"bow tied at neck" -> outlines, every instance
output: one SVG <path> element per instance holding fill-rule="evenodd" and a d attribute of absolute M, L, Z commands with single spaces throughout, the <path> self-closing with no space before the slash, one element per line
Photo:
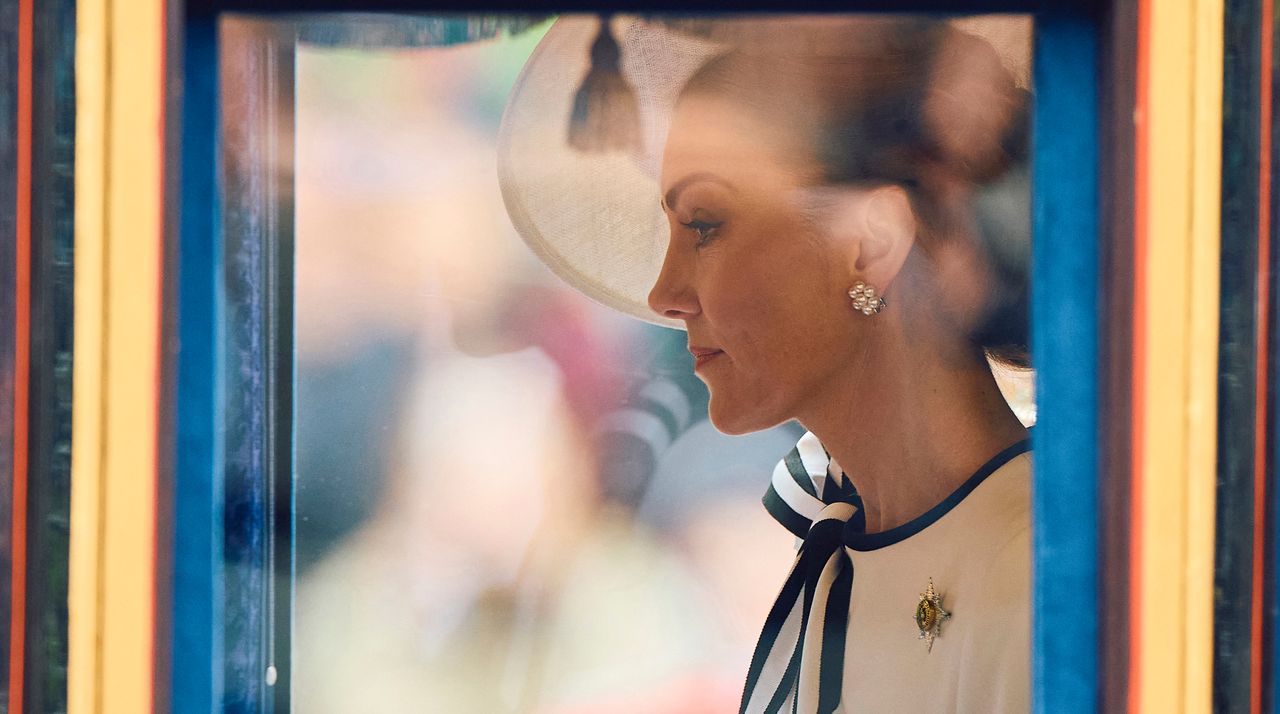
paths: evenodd
<path fill-rule="evenodd" d="M 805 537 L 802 550 L 826 550 L 828 553 L 843 544 L 843 532 L 847 524 L 858 509 L 854 504 L 845 502 L 834 502 L 823 507 Z"/>
<path fill-rule="evenodd" d="M 796 561 L 769 614 L 752 658 L 739 714 L 777 714 L 789 703 L 792 714 L 829 714 L 839 709 L 843 679 L 845 646 L 854 565 L 842 546 L 844 528 L 858 509 L 853 503 L 837 502 L 825 505 L 816 515 L 805 537 Z M 801 681 L 811 682 L 810 686 L 799 687 Z"/>

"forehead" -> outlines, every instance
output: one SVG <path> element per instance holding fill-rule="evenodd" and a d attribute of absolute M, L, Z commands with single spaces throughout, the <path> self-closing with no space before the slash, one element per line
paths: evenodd
<path fill-rule="evenodd" d="M 742 189 L 775 190 L 797 186 L 816 176 L 816 170 L 798 138 L 726 99 L 711 96 L 693 95 L 681 99 L 674 112 L 663 156 L 661 187 L 664 194 L 674 184 L 690 174 L 707 172 L 725 179 Z"/>

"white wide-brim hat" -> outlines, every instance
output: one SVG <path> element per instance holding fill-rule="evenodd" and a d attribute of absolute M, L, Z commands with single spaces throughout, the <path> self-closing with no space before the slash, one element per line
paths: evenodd
<path fill-rule="evenodd" d="M 660 206 L 659 172 L 670 116 L 684 85 L 709 59 L 782 30 L 800 32 L 834 18 L 819 16 L 748 16 L 716 19 L 567 16 L 556 21 L 529 58 L 510 95 L 499 132 L 498 173 L 506 207 L 515 228 L 537 256 L 557 275 L 592 299 L 647 322 L 683 330 L 684 323 L 651 312 L 646 299 L 661 269 L 668 240 L 668 221 Z M 581 140 L 571 141 L 571 123 L 581 119 L 583 92 L 601 58 L 602 22 L 608 22 L 615 45 L 605 48 L 603 62 L 615 61 L 635 100 L 620 111 L 635 115 L 623 149 L 606 145 L 583 148 Z M 1025 89 L 1029 83 L 1031 20 L 1029 16 L 984 16 L 950 20 L 958 28 L 989 41 L 1016 82 Z M 616 110 L 605 110 L 605 121 L 619 116 Z"/>

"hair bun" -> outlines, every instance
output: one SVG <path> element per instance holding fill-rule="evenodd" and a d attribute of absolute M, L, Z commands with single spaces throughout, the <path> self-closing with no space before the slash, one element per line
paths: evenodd
<path fill-rule="evenodd" d="M 1029 274 L 1031 233 L 1029 155 L 1031 94 L 1028 89 L 1030 57 L 1030 20 L 1025 18 L 987 18 L 976 21 L 956 21 L 936 53 L 930 87 L 922 108 L 925 123 L 932 129 L 941 162 L 952 179 L 968 186 L 971 221 L 990 268 L 986 304 L 980 322 L 972 329 L 972 338 L 993 359 L 1011 366 L 1030 367 L 1029 342 Z"/>
<path fill-rule="evenodd" d="M 1025 155 L 1022 147 L 1010 144 L 1024 143 L 1028 93 L 1017 86 L 1013 76 L 993 47 L 985 40 L 965 32 L 953 30 L 944 34 L 938 43 L 932 62 L 932 67 L 920 106 L 921 118 L 944 165 L 960 178 L 982 184 L 1004 172 L 1012 161 Z"/>

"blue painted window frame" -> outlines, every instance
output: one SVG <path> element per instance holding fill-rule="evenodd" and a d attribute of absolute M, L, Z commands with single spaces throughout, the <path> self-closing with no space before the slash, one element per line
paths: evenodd
<path fill-rule="evenodd" d="M 173 579 L 170 653 L 184 660 L 183 666 L 171 667 L 170 700 L 174 714 L 221 711 L 224 687 L 224 555 L 225 471 L 223 462 L 224 438 L 220 416 L 225 413 L 224 386 L 225 294 L 221 278 L 224 268 L 220 219 L 218 103 L 219 67 L 216 15 L 188 15 L 183 26 L 180 176 L 177 330 L 180 347 L 175 362 L 173 524 Z"/>
<path fill-rule="evenodd" d="M 1036 15 L 1035 84 L 1033 147 L 1032 353 L 1037 369 L 1038 428 L 1035 433 L 1033 606 L 1033 699 L 1036 712 L 1086 712 L 1100 709 L 1099 633 L 1100 570 L 1100 342 L 1102 311 L 1100 192 L 1105 169 L 1099 160 L 1100 35 L 1103 13 L 1096 4 L 1067 0 L 949 2 L 945 0 L 851 1 L 839 3 L 752 3 L 733 10 L 945 12 L 1028 12 Z M 226 294 L 220 281 L 227 258 L 219 241 L 218 172 L 218 17 L 221 12 L 439 11 L 524 13 L 617 10 L 718 11 L 725 7 L 667 0 L 630 5 L 569 3 L 541 8 L 538 3 L 504 0 L 470 8 L 433 2 L 381 1 L 372 5 L 341 0 L 192 0 L 186 3 L 175 41 L 181 42 L 181 144 L 175 148 L 180 209 L 178 244 L 180 274 L 176 325 L 181 346 L 175 370 L 175 461 L 173 519 L 172 651 L 182 664 L 173 668 L 169 701 L 175 713 L 222 710 L 226 652 L 221 639 L 225 620 L 223 555 L 225 502 L 222 423 Z"/>

